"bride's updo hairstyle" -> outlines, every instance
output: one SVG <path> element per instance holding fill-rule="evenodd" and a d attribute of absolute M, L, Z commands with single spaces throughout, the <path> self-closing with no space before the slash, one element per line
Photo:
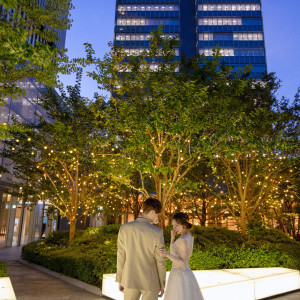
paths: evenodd
<path fill-rule="evenodd" d="M 177 212 L 179 213 L 175 213 L 172 218 L 174 220 L 179 224 L 182 225 L 188 229 L 191 229 L 193 224 L 189 223 L 189 218 L 187 214 L 183 212 Z"/>

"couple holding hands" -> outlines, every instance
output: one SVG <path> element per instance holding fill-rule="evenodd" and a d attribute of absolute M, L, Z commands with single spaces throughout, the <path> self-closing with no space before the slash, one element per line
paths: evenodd
<path fill-rule="evenodd" d="M 164 300 L 204 300 L 195 277 L 189 266 L 189 260 L 193 250 L 193 243 L 194 239 L 189 232 L 192 226 L 189 222 L 188 215 L 182 212 L 174 214 L 172 221 L 173 228 L 171 232 L 171 238 L 170 253 L 164 248 L 164 243 L 163 230 L 152 224 L 156 221 L 161 210 L 161 202 L 153 198 L 148 198 L 143 204 L 143 214 L 134 221 L 125 224 L 121 226 L 118 237 L 117 268 L 117 275 L 116 280 L 119 284 L 119 288 L 124 294 L 124 300 L 139 300 L 141 295 L 143 300 L 156 300 L 164 295 Z M 166 257 L 172 261 L 172 267 L 165 291 L 166 271 Z M 176 234 L 181 236 L 175 241 Z"/>

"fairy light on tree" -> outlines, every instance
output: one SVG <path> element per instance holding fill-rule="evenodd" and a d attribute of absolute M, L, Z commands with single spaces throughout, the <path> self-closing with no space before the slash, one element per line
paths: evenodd
<path fill-rule="evenodd" d="M 94 163 L 95 158 L 91 154 L 99 144 L 106 139 L 103 130 L 96 121 L 95 111 L 101 110 L 101 101 L 91 101 L 80 96 L 80 85 L 81 73 L 79 71 L 75 87 L 67 87 L 67 93 L 61 88 L 60 95 L 50 89 L 38 103 L 47 111 L 48 117 L 54 121 L 48 122 L 41 118 L 37 124 L 23 124 L 27 131 L 13 131 L 9 133 L 14 137 L 4 142 L 7 146 L 3 152 L 3 156 L 12 159 L 15 163 L 14 170 L 16 177 L 22 179 L 26 176 L 31 178 L 30 184 L 35 188 L 37 196 L 42 194 L 61 214 L 67 218 L 70 224 L 70 230 L 69 241 L 71 242 L 75 235 L 75 230 L 77 219 L 82 218 L 84 227 L 86 216 L 96 209 L 97 204 L 93 199 L 98 197 L 98 190 L 91 188 L 97 186 L 96 176 L 101 168 L 102 158 Z"/>

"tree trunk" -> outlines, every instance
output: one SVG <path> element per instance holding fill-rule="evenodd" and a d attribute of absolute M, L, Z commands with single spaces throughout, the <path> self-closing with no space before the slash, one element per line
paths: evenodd
<path fill-rule="evenodd" d="M 134 219 L 138 218 L 138 217 L 140 213 L 140 206 L 138 196 L 139 198 L 139 194 L 134 193 L 133 198 L 134 204 L 133 202 L 133 207 Z"/>
<path fill-rule="evenodd" d="M 87 228 L 87 217 L 84 213 L 82 216 L 82 220 L 81 229 L 84 230 Z"/>
<path fill-rule="evenodd" d="M 69 244 L 71 244 L 75 237 L 76 227 L 76 219 L 72 219 L 74 220 L 70 220 L 70 224 L 69 239 Z"/>
<path fill-rule="evenodd" d="M 201 216 L 201 220 L 200 222 L 201 226 L 205 226 L 207 215 L 207 211 L 206 202 L 207 201 L 203 200 L 202 209 Z"/>
<path fill-rule="evenodd" d="M 245 200 L 242 200 L 241 207 L 241 213 L 240 220 L 241 232 L 242 234 L 246 234 L 247 219 L 246 218 L 246 211 L 245 204 L 246 206 Z"/>
<path fill-rule="evenodd" d="M 161 229 L 163 229 L 164 232 L 165 228 L 165 208 L 163 208 L 162 211 L 158 216 L 158 224 Z"/>
<path fill-rule="evenodd" d="M 124 214 L 124 224 L 127 223 L 128 223 L 128 214 L 127 209 Z"/>

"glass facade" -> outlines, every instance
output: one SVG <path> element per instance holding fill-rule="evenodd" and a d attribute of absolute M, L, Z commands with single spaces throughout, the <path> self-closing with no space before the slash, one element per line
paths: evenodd
<path fill-rule="evenodd" d="M 242 67 L 248 64 L 253 64 L 252 76 L 260 78 L 266 70 L 266 61 L 262 14 L 261 7 L 261 0 L 241 1 L 243 0 L 197 0 L 197 32 L 198 36 L 197 45 L 197 52 L 211 57 L 213 48 L 217 46 L 221 47 L 221 54 L 224 56 L 223 61 L 237 68 Z"/>
<path fill-rule="evenodd" d="M 192 57 L 197 53 L 211 56 L 214 48 L 220 46 L 223 61 L 237 68 L 252 64 L 252 76 L 260 78 L 266 70 L 266 59 L 261 4 L 261 0 L 144 0 L 116 0 L 116 7 L 115 38 L 115 44 L 124 47 L 127 52 L 132 55 L 139 52 L 138 48 L 147 47 L 149 44 L 148 39 L 151 31 L 157 29 L 157 25 L 163 25 L 164 35 L 169 36 L 178 35 L 182 42 L 180 48 L 177 52 L 179 55 L 184 53 L 188 57 Z"/>
<path fill-rule="evenodd" d="M 149 46 L 148 38 L 150 37 L 150 32 L 157 29 L 157 25 L 163 25 L 164 34 L 167 36 L 171 36 L 180 35 L 180 0 L 158 0 L 154 1 L 149 0 L 145 1 L 137 0 L 117 0 L 116 6 L 115 29 L 115 36 L 114 40 L 116 44 L 123 47 L 128 54 L 132 55 L 140 53 L 143 47 Z M 176 54 L 179 56 L 179 49 Z"/>
<path fill-rule="evenodd" d="M 0 174 L 0 248 L 3 246 L 9 246 L 26 243 L 28 240 L 32 241 L 39 238 L 41 226 L 40 216 L 42 204 L 38 203 L 33 211 L 25 209 L 21 199 L 13 195 L 13 183 L 17 181 L 11 174 Z M 25 95 L 16 98 L 6 97 L 6 104 L 0 107 L 0 122 L 3 123 L 11 124 L 13 117 L 17 119 L 21 122 L 28 122 L 33 123 L 37 121 L 38 117 L 42 115 L 46 118 L 46 113 L 38 104 L 41 93 L 45 91 L 45 87 L 34 78 L 27 78 L 15 84 L 25 90 Z M 66 30 L 58 31 L 59 41 L 55 43 L 58 48 L 65 48 Z M 12 171 L 13 166 L 9 160 L 0 157 L 0 165 Z M 35 45 L 36 41 L 43 42 L 38 35 L 33 35 L 28 39 L 31 44 Z M 40 0 L 40 5 L 44 4 L 45 0 Z M 0 148 L 5 147 L 0 142 Z"/>

